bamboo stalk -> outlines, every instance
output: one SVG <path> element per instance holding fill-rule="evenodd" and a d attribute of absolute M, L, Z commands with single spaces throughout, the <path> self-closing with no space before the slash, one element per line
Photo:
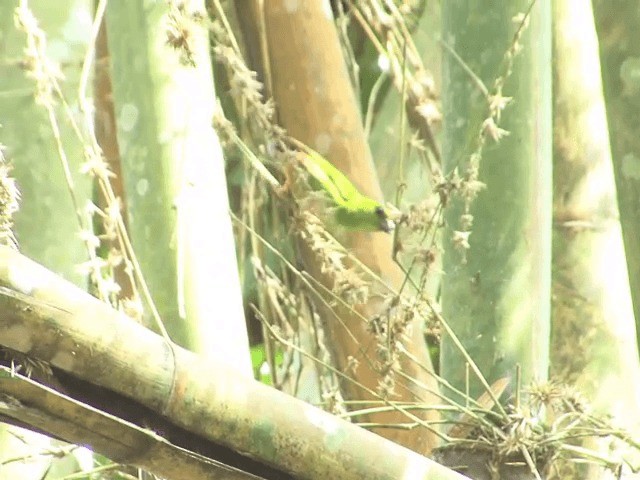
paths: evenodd
<path fill-rule="evenodd" d="M 437 479 L 459 479 L 466 478 L 418 454 L 265 385 L 246 378 L 221 359 L 205 359 L 174 345 L 168 345 L 162 338 L 34 262 L 9 248 L 1 247 L 0 252 L 0 310 L 0 342 L 3 346 L 50 363 L 74 376 L 135 400 L 162 415 L 178 426 L 303 479 Z"/>

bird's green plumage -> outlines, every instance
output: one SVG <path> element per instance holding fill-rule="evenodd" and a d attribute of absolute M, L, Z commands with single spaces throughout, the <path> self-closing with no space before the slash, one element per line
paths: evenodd
<path fill-rule="evenodd" d="M 335 204 L 335 216 L 337 223 L 349 229 L 365 231 L 382 231 L 389 232 L 394 228 L 394 224 L 388 217 L 388 211 L 378 202 L 361 194 L 348 178 L 327 160 L 317 153 L 310 149 L 299 155 L 300 162 L 311 176 L 318 182 L 321 189 L 327 193 L 329 197 Z"/>

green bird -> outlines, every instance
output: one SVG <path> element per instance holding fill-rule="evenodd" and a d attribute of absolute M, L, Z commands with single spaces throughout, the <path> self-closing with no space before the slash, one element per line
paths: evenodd
<path fill-rule="evenodd" d="M 321 190 L 325 192 L 334 204 L 332 208 L 336 222 L 347 229 L 362 231 L 379 231 L 390 232 L 395 228 L 395 224 L 389 217 L 389 211 L 380 203 L 360 193 L 349 179 L 333 165 L 319 154 L 308 147 L 304 146 L 303 151 L 297 156 L 300 163 L 319 185 Z M 298 142 L 295 142 L 299 149 Z"/>

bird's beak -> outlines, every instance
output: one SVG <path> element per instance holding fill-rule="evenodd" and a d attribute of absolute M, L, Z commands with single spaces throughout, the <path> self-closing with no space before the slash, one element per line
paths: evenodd
<path fill-rule="evenodd" d="M 390 233 L 394 231 L 398 223 L 402 221 L 403 213 L 391 204 L 387 204 L 382 210 L 383 214 L 380 219 L 380 230 L 381 230 L 387 233 Z"/>
<path fill-rule="evenodd" d="M 389 233 L 395 229 L 395 222 L 389 218 L 388 212 L 383 206 L 379 206 L 375 208 L 375 212 L 379 219 L 379 229 L 384 232 Z"/>
<path fill-rule="evenodd" d="M 396 225 L 395 222 L 387 218 L 385 218 L 381 220 L 380 227 L 381 230 L 387 233 L 391 233 L 395 228 Z"/>

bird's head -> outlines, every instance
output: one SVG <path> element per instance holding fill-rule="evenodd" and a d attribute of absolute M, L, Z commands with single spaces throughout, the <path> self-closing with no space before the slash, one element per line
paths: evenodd
<path fill-rule="evenodd" d="M 362 231 L 381 231 L 389 233 L 395 229 L 395 223 L 389 217 L 389 213 L 387 209 L 378 202 L 363 196 L 356 202 L 352 202 L 347 206 L 339 206 L 336 210 L 336 219 L 338 223 L 348 229 Z"/>

